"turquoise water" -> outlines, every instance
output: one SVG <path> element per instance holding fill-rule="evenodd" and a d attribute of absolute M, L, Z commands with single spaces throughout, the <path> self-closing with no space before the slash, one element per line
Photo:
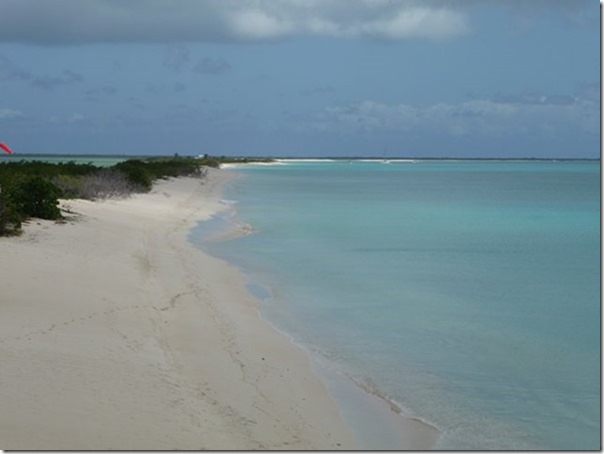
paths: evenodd
<path fill-rule="evenodd" d="M 203 244 L 204 248 L 241 266 L 256 284 L 268 289 L 263 315 L 295 340 L 354 378 L 400 404 L 405 411 L 435 425 L 443 432 L 436 449 L 600 449 L 600 162 L 429 161 L 380 163 L 355 162 L 294 162 L 273 166 L 248 166 L 235 170 L 242 176 L 229 187 L 225 197 L 235 200 L 237 221 L 252 225 L 255 234 L 234 240 Z"/>

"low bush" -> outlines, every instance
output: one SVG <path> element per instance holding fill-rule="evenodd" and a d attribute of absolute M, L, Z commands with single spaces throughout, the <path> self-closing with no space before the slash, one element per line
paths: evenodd
<path fill-rule="evenodd" d="M 21 217 L 12 204 L 10 199 L 7 197 L 0 190 L 0 236 L 12 235 L 18 233 L 21 227 Z"/>
<path fill-rule="evenodd" d="M 92 174 L 86 175 L 80 178 L 79 183 L 79 197 L 92 200 L 102 198 L 109 198 L 122 197 L 135 192 L 142 192 L 144 187 L 136 184 L 131 181 L 124 172 L 113 168 L 103 168 Z"/>
<path fill-rule="evenodd" d="M 262 159 L 217 157 L 205 155 L 201 158 L 175 156 L 173 157 L 160 157 L 133 159 L 121 162 L 110 168 L 100 168 L 90 164 L 76 164 L 74 161 L 56 164 L 38 161 L 21 161 L 0 163 L 0 235 L 18 233 L 22 222 L 29 217 L 36 217 L 46 219 L 61 219 L 58 198 L 79 198 L 92 199 L 127 196 L 134 192 L 145 192 L 150 190 L 155 179 L 184 176 L 203 176 L 206 167 L 217 167 L 224 162 L 239 162 L 266 161 Z"/>
<path fill-rule="evenodd" d="M 62 193 L 60 189 L 49 181 L 39 176 L 20 178 L 10 189 L 9 196 L 11 200 L 11 205 L 15 207 L 18 213 L 25 217 L 34 217 L 54 220 L 62 218 L 58 199 Z"/>
<path fill-rule="evenodd" d="M 146 191 L 151 189 L 153 179 L 151 174 L 148 169 L 148 167 L 144 161 L 138 160 L 129 160 L 116 164 L 113 168 L 124 173 L 127 178 L 133 185 L 141 187 Z"/>
<path fill-rule="evenodd" d="M 81 197 L 82 189 L 82 179 L 87 177 L 85 176 L 77 176 L 65 174 L 61 174 L 51 178 L 50 181 L 62 191 L 62 198 L 76 198 Z"/>

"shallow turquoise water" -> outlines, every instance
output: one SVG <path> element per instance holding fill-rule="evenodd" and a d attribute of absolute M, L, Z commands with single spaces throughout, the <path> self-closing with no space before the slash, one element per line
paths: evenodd
<path fill-rule="evenodd" d="M 415 415 L 437 426 L 444 432 L 437 449 L 600 449 L 600 162 L 515 162 L 437 161 L 385 163 L 356 162 L 295 162 L 279 166 L 250 166 L 237 170 L 242 176 L 227 191 L 226 197 L 236 201 L 237 219 L 253 226 L 255 234 L 227 242 L 203 244 L 204 248 L 241 266 L 255 282 L 271 292 L 262 309 L 264 315 L 298 342 L 325 357 L 354 378 L 368 383 Z"/>

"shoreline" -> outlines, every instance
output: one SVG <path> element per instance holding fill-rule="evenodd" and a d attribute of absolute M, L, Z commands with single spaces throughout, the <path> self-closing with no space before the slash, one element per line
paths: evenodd
<path fill-rule="evenodd" d="M 6 272 L 0 275 L 0 286 L 3 290 L 0 344 L 3 366 L 0 370 L 0 405 L 4 410 L 0 418 L 0 447 L 13 450 L 230 450 L 245 449 L 312 450 L 359 449 L 355 436 L 341 416 L 340 410 L 311 366 L 308 356 L 258 315 L 258 302 L 246 289 L 245 277 L 234 267 L 195 248 L 186 238 L 194 224 L 224 209 L 220 196 L 226 175 L 212 170 L 204 180 L 182 178 L 158 182 L 149 194 L 136 195 L 128 199 L 97 201 L 70 200 L 61 202 L 72 218 L 62 225 L 36 220 L 29 222 L 22 237 L 0 238 L 0 261 Z"/>
<path fill-rule="evenodd" d="M 331 396 L 336 402 L 347 425 L 352 428 L 361 450 L 426 450 L 435 449 L 442 431 L 428 422 L 407 413 L 401 405 L 382 394 L 376 389 L 370 388 L 341 371 L 318 353 L 311 350 L 284 331 L 262 313 L 262 306 L 264 300 L 271 297 L 272 291 L 257 281 L 252 273 L 236 264 L 224 261 L 235 267 L 245 281 L 247 290 L 258 302 L 258 316 L 296 348 L 302 350 L 309 358 L 313 372 L 319 377 Z M 248 224 L 233 221 L 233 213 L 227 211 L 235 209 L 230 206 L 227 210 L 217 213 L 212 219 L 200 222 L 189 234 L 189 241 L 196 247 L 204 251 L 204 244 L 226 241 L 253 234 L 253 227 Z M 236 167 L 224 166 L 225 171 L 236 172 Z M 239 176 L 235 173 L 231 181 Z"/>

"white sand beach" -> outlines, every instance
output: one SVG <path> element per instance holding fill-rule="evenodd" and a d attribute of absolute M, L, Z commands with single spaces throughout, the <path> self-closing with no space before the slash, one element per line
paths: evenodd
<path fill-rule="evenodd" d="M 229 172 L 212 170 L 205 179 L 181 178 L 159 182 L 151 193 L 120 200 L 63 202 L 61 206 L 72 214 L 65 224 L 34 220 L 27 224 L 21 237 L 0 238 L 0 360 L 0 448 L 14 450 L 148 450 L 357 449 L 359 444 L 321 380 L 312 372 L 308 355 L 258 316 L 258 302 L 245 289 L 245 277 L 231 265 L 205 254 L 187 242 L 187 232 L 197 222 L 226 207 L 220 200 L 220 189 Z"/>

